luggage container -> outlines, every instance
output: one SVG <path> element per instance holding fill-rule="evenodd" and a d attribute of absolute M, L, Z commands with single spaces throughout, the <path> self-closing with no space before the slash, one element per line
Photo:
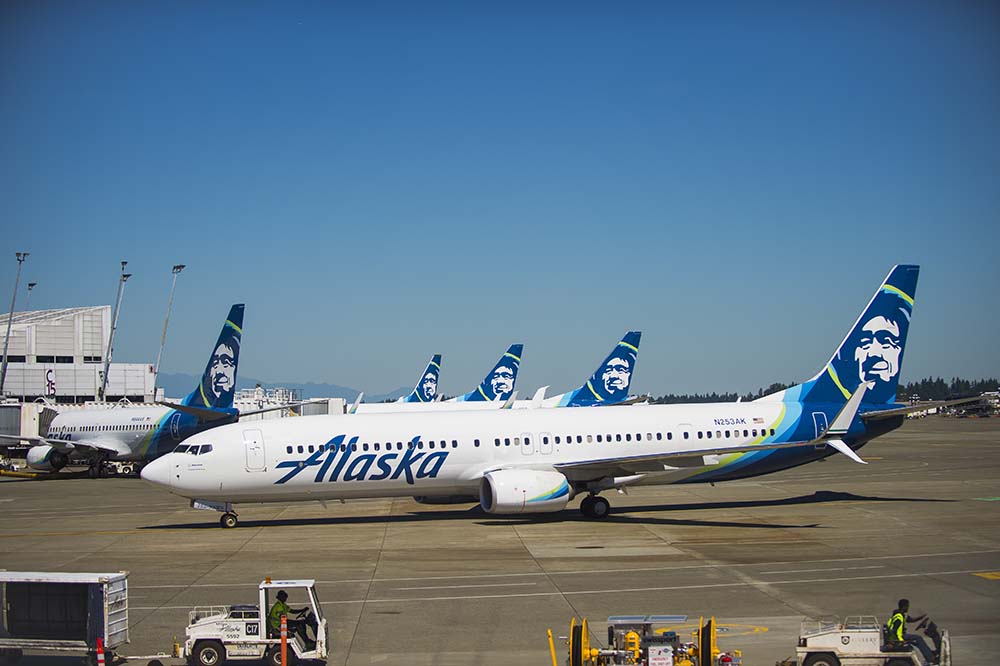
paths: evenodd
<path fill-rule="evenodd" d="M 78 652 L 96 658 L 97 643 L 100 638 L 110 664 L 114 656 L 114 649 L 129 642 L 128 625 L 127 572 L 102 573 L 18 572 L 0 571 L 0 607 L 3 613 L 0 628 L 0 655 L 17 658 L 25 650 Z"/>

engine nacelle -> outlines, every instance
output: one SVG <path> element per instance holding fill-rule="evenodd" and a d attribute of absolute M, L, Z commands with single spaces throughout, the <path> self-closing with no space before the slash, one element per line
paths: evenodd
<path fill-rule="evenodd" d="M 484 511 L 493 514 L 511 514 L 553 512 L 563 510 L 573 496 L 574 492 L 566 477 L 561 473 L 554 471 L 522 470 L 498 470 L 485 475 L 481 483 L 480 492 L 480 504 Z"/>
<path fill-rule="evenodd" d="M 44 471 L 57 471 L 65 467 L 68 462 L 68 458 L 67 454 L 47 445 L 37 445 L 29 449 L 26 456 L 27 465 L 33 469 Z"/>

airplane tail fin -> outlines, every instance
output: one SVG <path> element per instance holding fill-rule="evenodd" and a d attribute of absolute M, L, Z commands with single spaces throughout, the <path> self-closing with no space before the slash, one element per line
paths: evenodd
<path fill-rule="evenodd" d="M 523 349 L 523 344 L 512 344 L 500 358 L 483 380 L 476 390 L 458 397 L 454 401 L 489 401 L 498 400 L 502 402 L 508 400 L 514 391 Z"/>
<path fill-rule="evenodd" d="M 561 406 L 584 406 L 617 404 L 627 399 L 637 359 L 641 335 L 640 331 L 628 331 L 584 385 L 574 391 L 563 395 L 557 404 Z"/>
<path fill-rule="evenodd" d="M 919 272 L 919 265 L 896 265 L 890 271 L 827 364 L 810 381 L 765 398 L 772 400 L 815 402 L 846 402 L 863 381 L 871 385 L 863 401 L 869 404 L 889 404 L 895 402 L 905 345 L 911 318 Z"/>
<path fill-rule="evenodd" d="M 233 405 L 240 349 L 245 305 L 237 303 L 231 307 L 210 357 L 199 384 L 183 401 L 182 405 L 210 409 L 230 409 Z"/>
<path fill-rule="evenodd" d="M 442 358 L 441 354 L 434 354 L 413 390 L 410 394 L 403 399 L 403 402 L 413 403 L 416 402 L 434 402 L 438 394 L 438 382 Z"/>

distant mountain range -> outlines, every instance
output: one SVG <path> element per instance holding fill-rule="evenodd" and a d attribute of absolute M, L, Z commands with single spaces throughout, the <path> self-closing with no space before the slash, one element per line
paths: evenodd
<path fill-rule="evenodd" d="M 343 398 L 349 401 L 355 400 L 360 390 L 333 384 L 323 383 L 271 382 L 250 377 L 237 377 L 237 389 L 253 389 L 258 383 L 266 389 L 279 387 L 300 390 L 302 398 Z M 166 396 L 176 398 L 184 397 L 195 388 L 200 380 L 199 376 L 177 373 L 160 373 L 156 386 L 163 388 Z M 402 387 L 386 394 L 365 394 L 364 402 L 381 402 L 387 400 L 394 400 L 409 393 L 410 388 Z"/>

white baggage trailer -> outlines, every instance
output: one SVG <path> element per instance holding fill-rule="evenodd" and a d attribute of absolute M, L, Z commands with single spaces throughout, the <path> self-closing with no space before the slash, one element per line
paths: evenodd
<path fill-rule="evenodd" d="M 16 659 L 26 650 L 81 652 L 92 658 L 96 655 L 97 640 L 101 639 L 109 664 L 114 656 L 114 649 L 129 642 L 128 617 L 127 572 L 104 573 L 20 572 L 0 571 L 0 607 L 3 611 L 0 626 L 0 656 Z"/>

